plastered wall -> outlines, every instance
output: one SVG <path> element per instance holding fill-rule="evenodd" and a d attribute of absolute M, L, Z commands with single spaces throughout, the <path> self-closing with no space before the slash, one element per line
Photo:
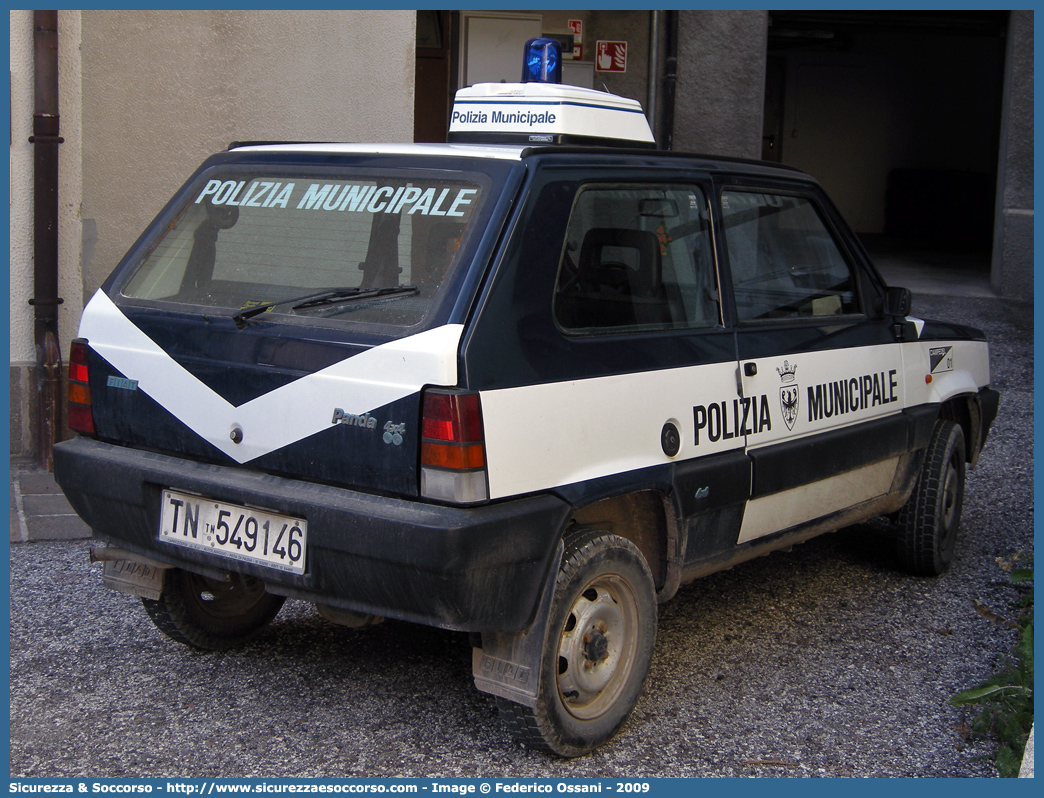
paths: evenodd
<path fill-rule="evenodd" d="M 1009 25 L 1004 99 L 1005 111 L 1002 127 L 998 168 L 999 176 L 996 204 L 991 284 L 994 290 L 1003 295 L 1032 297 L 1034 282 L 1034 15 L 1034 11 L 1012 11 Z"/>
<path fill-rule="evenodd" d="M 10 16 L 11 106 L 10 187 L 10 255 L 11 259 L 10 310 L 10 354 L 12 362 L 27 362 L 34 359 L 32 328 L 32 312 L 25 299 L 32 295 L 33 224 L 32 201 L 32 146 L 27 140 L 32 133 L 33 95 L 32 69 L 33 63 L 32 36 L 32 11 L 11 11 Z"/>
<path fill-rule="evenodd" d="M 768 16 L 764 11 L 701 11 L 680 12 L 678 67 L 674 129 L 674 150 L 751 158 L 760 158 L 764 95 Z"/>

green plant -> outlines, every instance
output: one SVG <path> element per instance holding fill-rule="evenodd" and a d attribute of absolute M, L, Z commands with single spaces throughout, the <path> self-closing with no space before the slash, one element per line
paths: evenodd
<path fill-rule="evenodd" d="M 1005 623 L 1018 631 L 1018 639 L 1013 652 L 1006 660 L 1003 669 L 977 687 L 957 694 L 949 702 L 955 706 L 976 706 L 980 710 L 971 723 L 971 735 L 983 738 L 992 738 L 997 741 L 996 766 L 1001 777 L 1018 777 L 1023 753 L 1033 721 L 1033 594 L 1031 589 L 1013 606 L 1019 613 L 1016 621 L 1005 621 L 999 616 L 986 612 L 977 604 L 977 609 L 985 616 Z M 1031 585 L 1033 581 L 1032 559 L 1027 566 L 1019 566 L 1020 555 L 1016 555 L 1010 560 L 997 560 L 1001 567 L 1008 572 L 1013 584 Z"/>

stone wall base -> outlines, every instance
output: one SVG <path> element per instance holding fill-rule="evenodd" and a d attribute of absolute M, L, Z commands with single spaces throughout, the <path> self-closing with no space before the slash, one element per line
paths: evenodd
<path fill-rule="evenodd" d="M 40 390 L 39 377 L 41 369 L 36 363 L 10 363 L 10 458 L 13 466 L 35 466 L 38 458 L 38 432 L 37 428 L 40 403 Z M 68 439 L 73 435 L 67 426 L 64 405 L 66 393 L 66 375 L 63 367 L 61 394 L 63 404 L 62 425 L 60 440 Z"/>
<path fill-rule="evenodd" d="M 993 264 L 991 278 L 991 288 L 1000 296 L 1033 300 L 1034 282 L 1034 214 L 1032 210 L 1018 210 L 1004 209 L 997 217 L 994 237 Z"/>

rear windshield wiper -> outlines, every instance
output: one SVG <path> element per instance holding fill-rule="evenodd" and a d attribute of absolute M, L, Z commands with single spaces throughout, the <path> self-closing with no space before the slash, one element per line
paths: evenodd
<path fill-rule="evenodd" d="M 239 329 L 243 328 L 248 320 L 273 308 L 290 304 L 293 310 L 300 310 L 354 300 L 418 293 L 418 288 L 414 286 L 391 286 L 379 288 L 352 288 L 332 289 L 318 293 L 261 304 L 241 311 L 231 318 Z"/>

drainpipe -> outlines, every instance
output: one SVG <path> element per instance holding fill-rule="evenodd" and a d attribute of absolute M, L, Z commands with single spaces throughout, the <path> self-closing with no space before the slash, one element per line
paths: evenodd
<path fill-rule="evenodd" d="M 28 139 L 34 146 L 34 297 L 29 300 L 35 311 L 34 334 L 38 367 L 39 403 L 37 421 L 38 467 L 48 470 L 52 469 L 52 449 L 61 434 L 61 377 L 62 367 L 58 336 L 58 306 L 64 301 L 58 297 L 58 145 L 64 141 L 59 135 L 58 90 L 58 11 L 34 11 L 34 81 L 35 105 L 32 136 Z"/>
<path fill-rule="evenodd" d="M 675 95 L 677 75 L 678 36 L 679 14 L 677 10 L 667 11 L 665 20 L 666 36 L 660 133 L 660 147 L 666 150 L 672 150 L 673 140 L 675 109 Z"/>
<path fill-rule="evenodd" d="M 650 11 L 650 20 L 649 50 L 648 69 L 646 114 L 655 139 L 658 120 L 658 111 L 659 59 L 659 35 L 661 12 L 657 11 Z"/>

